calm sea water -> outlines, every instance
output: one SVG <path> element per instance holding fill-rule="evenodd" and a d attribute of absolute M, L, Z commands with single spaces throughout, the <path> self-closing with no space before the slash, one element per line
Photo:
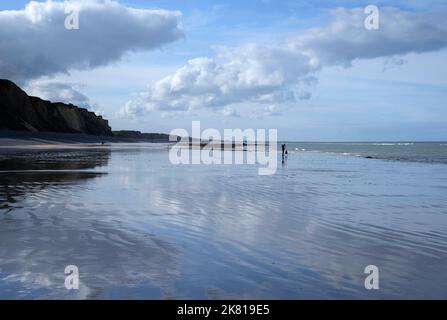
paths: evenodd
<path fill-rule="evenodd" d="M 286 143 L 291 151 L 307 151 L 332 153 L 346 155 L 351 155 L 361 157 L 367 157 L 388 160 L 411 162 L 436 163 L 442 163 L 447 164 L 447 142 L 359 142 L 322 143 L 299 142 Z"/>
<path fill-rule="evenodd" d="M 77 299 L 135 298 L 154 299 L 177 298 L 207 299 L 238 298 L 298 299 L 305 298 L 341 299 L 420 298 L 447 298 L 447 167 L 445 163 L 447 146 L 441 144 L 385 145 L 288 144 L 289 155 L 274 176 L 258 176 L 256 166 L 244 165 L 170 165 L 167 147 L 159 145 L 114 146 L 110 149 L 45 151 L 0 153 L 0 299 L 52 298 Z M 67 291 L 64 286 L 64 270 L 67 265 L 79 266 L 81 286 L 78 291 Z M 364 288 L 364 267 L 373 264 L 380 269 L 380 290 L 369 291 Z M 412 161 L 394 161 L 362 158 L 365 156 L 387 159 Z"/>

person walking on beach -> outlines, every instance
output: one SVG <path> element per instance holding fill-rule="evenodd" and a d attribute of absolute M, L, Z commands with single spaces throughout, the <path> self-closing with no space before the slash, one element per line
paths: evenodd
<path fill-rule="evenodd" d="M 285 153 L 285 149 L 286 145 L 284 144 L 282 144 L 282 158 L 284 158 Z"/>

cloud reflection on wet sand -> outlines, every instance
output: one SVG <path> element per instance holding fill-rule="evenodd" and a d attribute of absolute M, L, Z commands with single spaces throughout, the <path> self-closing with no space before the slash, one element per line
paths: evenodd
<path fill-rule="evenodd" d="M 443 272 L 447 258 L 447 203 L 439 186 L 446 182 L 446 175 L 435 165 L 395 163 L 317 154 L 296 155 L 272 177 L 258 176 L 256 168 L 249 166 L 174 166 L 169 163 L 167 151 L 138 148 L 124 152 L 117 150 L 105 156 L 106 161 L 72 173 L 33 173 L 25 179 L 18 174 L 11 183 L 11 175 L 0 175 L 0 202 L 8 198 L 3 188 L 18 189 L 12 209 L 0 209 L 0 276 L 5 279 L 0 288 L 7 297 L 120 298 L 332 298 L 402 298 L 447 297 L 447 290 L 441 284 L 445 282 L 447 275 Z M 63 289 L 63 269 L 66 264 L 76 264 L 80 267 L 82 288 L 75 296 Z M 381 290 L 374 292 L 365 290 L 363 269 L 368 264 L 377 264 L 381 271 Z M 29 185 L 46 185 L 32 193 Z M 78 155 L 87 164 L 88 155 Z"/>

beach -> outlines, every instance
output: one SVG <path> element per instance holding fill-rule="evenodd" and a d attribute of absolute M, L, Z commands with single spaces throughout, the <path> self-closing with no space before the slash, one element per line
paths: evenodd
<path fill-rule="evenodd" d="M 85 314 L 82 305 L 111 300 L 111 313 L 135 311 L 139 305 L 146 312 L 166 318 L 285 318 L 302 313 L 308 300 L 311 314 L 327 309 L 316 307 L 314 301 L 329 300 L 331 313 L 336 313 L 332 300 L 447 300 L 447 63 L 447 1 L 288 1 L 229 1 L 24 0 L 0 2 L 0 300 L 83 300 L 76 309 Z M 146 300 L 130 308 L 120 307 L 120 300 Z"/>
<path fill-rule="evenodd" d="M 278 152 L 278 170 L 271 176 L 258 176 L 256 165 L 172 165 L 169 161 L 169 147 L 164 144 L 128 144 L 112 143 L 107 147 L 92 148 L 0 151 L 0 298 L 7 299 L 183 299 L 310 299 L 374 299 L 447 298 L 445 266 L 447 262 L 447 172 L 445 164 L 374 159 L 334 152 L 301 151 L 304 147 L 288 143 L 289 154 L 283 163 Z M 64 286 L 66 265 L 77 265 L 80 273 L 80 290 L 67 291 Z M 380 268 L 380 290 L 366 290 L 364 269 L 370 264 Z"/>
<path fill-rule="evenodd" d="M 69 147 L 73 148 L 93 146 L 100 146 L 107 143 L 119 143 L 123 144 L 128 143 L 150 142 L 155 143 L 164 143 L 168 142 L 166 138 L 162 139 L 144 139 L 113 136 L 101 136 L 77 133 L 44 132 L 33 132 L 6 130 L 0 130 L 0 149 L 11 149 L 42 148 L 40 149 L 51 148 Z"/>

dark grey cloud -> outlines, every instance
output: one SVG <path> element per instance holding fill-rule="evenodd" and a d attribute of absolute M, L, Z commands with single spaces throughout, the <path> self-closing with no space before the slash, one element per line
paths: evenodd
<path fill-rule="evenodd" d="M 183 37 L 180 12 L 173 11 L 138 9 L 130 8 L 113 1 L 89 0 L 75 0 L 68 2 L 30 2 L 24 10 L 10 11 L 0 11 L 0 76 L 6 78 L 20 82 L 39 77 L 68 72 L 73 69 L 87 69 L 108 64 L 121 58 L 125 53 L 142 50 L 151 50 Z M 80 30 L 66 30 L 65 21 L 69 14 L 65 11 L 67 7 L 71 9 L 76 7 L 79 11 Z"/>

